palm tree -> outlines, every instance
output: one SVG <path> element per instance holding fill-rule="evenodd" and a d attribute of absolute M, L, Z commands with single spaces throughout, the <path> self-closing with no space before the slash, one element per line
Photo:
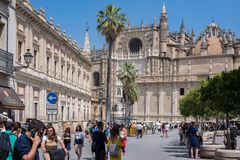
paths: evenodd
<path fill-rule="evenodd" d="M 97 15 L 97 22 L 98 24 L 97 29 L 102 35 L 106 37 L 106 40 L 109 46 L 108 64 L 107 69 L 107 85 L 106 104 L 106 121 L 110 123 L 111 105 L 111 63 L 113 48 L 114 43 L 118 35 L 124 30 L 125 24 L 127 21 L 125 14 L 121 14 L 119 13 L 121 9 L 122 8 L 116 8 L 116 7 L 112 5 L 109 5 L 105 7 L 105 11 L 99 11 Z"/>
<path fill-rule="evenodd" d="M 138 88 L 135 82 L 137 77 L 137 72 L 138 72 L 132 64 L 125 62 L 127 63 L 122 64 L 120 70 L 116 71 L 118 72 L 117 75 L 118 78 L 121 82 L 123 86 L 123 96 L 125 104 L 125 117 L 126 115 L 126 109 L 131 109 L 130 108 L 130 105 L 132 105 L 138 100 L 139 94 Z M 130 115 L 130 110 L 129 110 L 128 114 L 128 118 Z"/>

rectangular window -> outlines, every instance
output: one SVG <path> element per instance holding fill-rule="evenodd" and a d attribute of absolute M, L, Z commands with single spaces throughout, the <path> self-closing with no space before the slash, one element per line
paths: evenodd
<path fill-rule="evenodd" d="M 184 95 L 185 94 L 184 91 L 185 93 L 184 88 L 180 88 L 180 95 Z"/>
<path fill-rule="evenodd" d="M 38 107 L 38 103 L 34 103 L 35 111 L 34 117 L 37 119 L 38 117 L 37 118 Z"/>
<path fill-rule="evenodd" d="M 36 69 L 37 63 L 37 50 L 34 50 L 34 54 L 33 57 L 34 61 L 33 64 L 33 68 Z"/>
<path fill-rule="evenodd" d="M 50 59 L 51 58 L 47 57 L 47 72 L 49 75 L 49 63 Z"/>
<path fill-rule="evenodd" d="M 57 61 L 55 61 L 54 64 L 54 75 L 56 78 L 57 73 L 56 75 L 57 69 Z"/>
<path fill-rule="evenodd" d="M 67 68 L 67 77 L 66 81 L 70 80 L 69 79 L 69 68 Z"/>
<path fill-rule="evenodd" d="M 64 67 L 65 66 L 61 65 L 61 79 L 63 79 L 63 71 Z"/>
<path fill-rule="evenodd" d="M 22 42 L 18 41 L 18 46 L 17 57 L 17 61 L 21 63 L 21 58 L 22 46 Z"/>
<path fill-rule="evenodd" d="M 74 80 L 74 71 L 72 71 L 72 83 Z"/>
<path fill-rule="evenodd" d="M 63 122 L 64 118 L 64 106 L 61 106 L 61 117 L 62 115 L 61 119 Z"/>

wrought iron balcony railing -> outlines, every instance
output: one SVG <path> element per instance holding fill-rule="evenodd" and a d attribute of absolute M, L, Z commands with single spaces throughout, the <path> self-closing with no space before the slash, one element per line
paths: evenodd
<path fill-rule="evenodd" d="M 13 74 L 13 54 L 6 51 L 2 49 L 0 49 L 0 71 L 5 73 L 8 74 Z"/>

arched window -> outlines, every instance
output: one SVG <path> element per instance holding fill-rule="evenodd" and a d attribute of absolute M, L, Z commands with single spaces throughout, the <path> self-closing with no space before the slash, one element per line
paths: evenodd
<path fill-rule="evenodd" d="M 129 43 L 129 47 L 130 51 L 134 53 L 139 52 L 139 51 L 142 47 L 142 43 L 140 39 L 136 38 L 133 38 Z"/>
<path fill-rule="evenodd" d="M 94 72 L 93 74 L 94 86 L 100 86 L 100 76 L 98 72 Z"/>

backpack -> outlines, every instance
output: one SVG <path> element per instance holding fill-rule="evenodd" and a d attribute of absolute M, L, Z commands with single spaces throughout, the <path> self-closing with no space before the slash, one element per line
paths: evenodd
<path fill-rule="evenodd" d="M 110 156 L 116 157 L 120 156 L 119 155 L 117 144 L 110 144 L 109 149 L 110 152 Z"/>
<path fill-rule="evenodd" d="M 11 136 L 3 132 L 1 133 L 0 134 L 0 158 L 1 160 L 5 160 L 8 156 L 10 151 L 12 152 L 11 143 L 10 145 L 10 140 L 9 136 Z"/>
<path fill-rule="evenodd" d="M 76 133 L 75 138 L 76 145 L 77 144 L 82 144 L 83 142 L 83 133 L 81 131 L 80 133 Z"/>

